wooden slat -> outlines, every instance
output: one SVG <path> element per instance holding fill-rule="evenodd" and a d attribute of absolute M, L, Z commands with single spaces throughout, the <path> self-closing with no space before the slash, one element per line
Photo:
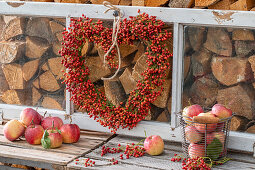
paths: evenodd
<path fill-rule="evenodd" d="M 132 142 L 137 143 L 143 140 L 144 138 L 145 140 L 145 137 L 143 138 L 132 137 L 132 139 L 131 141 L 131 137 L 127 136 L 122 136 L 120 135 L 116 137 L 109 141 L 111 143 L 115 143 L 116 145 L 120 143 L 121 144 L 134 143 Z M 181 143 L 176 142 L 172 142 L 164 140 L 165 145 L 165 149 L 169 150 L 182 151 L 181 144 Z M 142 144 L 144 143 L 142 142 L 141 142 Z"/>
<path fill-rule="evenodd" d="M 212 169 L 215 170 L 213 169 L 218 170 L 231 170 L 233 169 L 240 170 L 238 169 L 243 170 L 253 170 L 255 169 L 255 165 L 253 164 L 240 162 L 234 161 L 230 161 L 222 165 L 218 166 L 217 166 L 214 168 Z"/>
<path fill-rule="evenodd" d="M 70 144 L 64 144 L 59 148 L 46 150 L 48 151 L 46 152 L 50 152 L 63 153 L 75 155 L 80 155 L 84 154 L 84 153 L 89 151 L 92 148 L 84 147 L 78 147 L 74 145 Z M 25 140 L 16 141 L 12 142 L 7 140 L 4 136 L 0 136 L 0 144 L 3 145 L 16 147 L 20 147 L 33 150 L 36 152 L 35 150 L 41 150 L 46 151 L 41 145 L 32 145 L 28 144 Z"/>
<path fill-rule="evenodd" d="M 55 164 L 61 165 L 65 165 L 69 162 L 73 160 L 76 156 L 76 155 L 67 154 L 61 153 L 51 152 L 38 150 L 34 150 L 22 148 L 8 146 L 0 145 L 0 155 L 1 157 L 12 158 L 27 160 L 33 161 L 37 161 Z"/>
<path fill-rule="evenodd" d="M 23 170 L 25 169 L 11 167 L 10 166 L 0 165 L 0 169 L 3 170 Z"/>
<path fill-rule="evenodd" d="M 122 163 L 122 162 L 116 165 L 112 165 L 109 161 L 105 160 L 103 160 L 91 159 L 96 162 L 96 165 L 92 167 L 88 167 L 87 169 L 92 169 L 109 170 L 124 170 L 128 169 L 133 170 L 133 169 L 138 170 L 151 170 L 151 168 L 150 167 L 146 167 L 140 166 L 134 164 L 130 165 L 131 164 Z M 84 165 L 80 164 L 75 164 L 75 162 L 71 162 L 73 163 L 68 164 L 68 170 L 84 169 L 85 169 Z"/>
<path fill-rule="evenodd" d="M 76 155 L 78 156 L 84 154 L 92 149 L 96 148 L 109 138 L 112 135 L 105 133 L 101 132 L 85 131 L 81 131 L 81 134 L 80 139 L 77 143 L 71 144 L 64 144 L 59 148 L 47 150 L 47 151 L 52 152 L 63 153 Z M 20 138 L 23 140 L 11 142 L 7 140 L 3 135 L 3 126 L 0 126 L 0 144 L 5 145 L 17 147 L 21 147 L 29 149 L 44 150 L 46 150 L 40 145 L 31 145 L 26 142 L 24 138 Z"/>

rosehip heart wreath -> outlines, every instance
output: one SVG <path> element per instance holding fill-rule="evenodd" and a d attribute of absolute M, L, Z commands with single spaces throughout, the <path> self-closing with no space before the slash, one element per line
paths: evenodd
<path fill-rule="evenodd" d="M 118 44 L 126 43 L 131 45 L 136 41 L 140 41 L 147 45 L 146 51 L 148 67 L 147 70 L 142 73 L 143 80 L 137 82 L 137 88 L 131 92 L 125 106 L 114 106 L 99 89 L 96 88 L 89 78 L 90 71 L 86 65 L 87 56 L 82 56 L 81 53 L 82 48 L 86 42 L 86 38 L 89 42 L 93 42 L 103 48 L 106 53 L 111 46 L 112 34 L 113 30 L 105 27 L 102 25 L 102 21 L 98 20 L 96 21 L 84 16 L 81 18 L 72 20 L 69 30 L 64 32 L 64 40 L 63 47 L 60 53 L 63 58 L 63 64 L 69 71 L 65 75 L 65 82 L 69 91 L 71 92 L 73 102 L 81 108 L 86 110 L 89 115 L 99 122 L 102 126 L 107 127 L 114 133 L 120 128 L 128 128 L 129 130 L 136 126 L 139 121 L 143 120 L 148 113 L 150 108 L 150 104 L 160 95 L 163 89 L 162 84 L 164 83 L 167 71 L 170 69 L 170 61 L 169 59 L 172 55 L 163 42 L 171 37 L 171 33 L 164 29 L 165 23 L 154 16 L 150 16 L 147 14 L 143 13 L 134 17 L 126 18 L 121 21 L 118 36 Z M 114 47 L 111 52 L 106 57 L 108 67 L 116 69 L 118 66 L 115 59 L 117 50 Z"/>

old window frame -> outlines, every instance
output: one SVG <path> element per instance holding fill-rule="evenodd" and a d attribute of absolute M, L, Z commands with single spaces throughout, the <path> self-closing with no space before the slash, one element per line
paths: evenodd
<path fill-rule="evenodd" d="M 118 6 L 124 14 L 125 19 L 126 18 L 137 15 L 138 9 L 149 14 L 149 15 L 156 16 L 163 21 L 174 25 L 173 40 L 173 59 L 172 94 L 171 123 L 167 123 L 144 121 L 140 122 L 136 128 L 130 131 L 126 130 L 119 130 L 118 134 L 137 136 L 144 136 L 144 132 L 146 129 L 147 134 L 157 134 L 168 140 L 180 142 L 182 138 L 175 113 L 181 109 L 183 70 L 183 46 L 184 26 L 188 25 L 199 26 L 233 27 L 236 28 L 255 28 L 255 12 L 237 11 L 226 11 L 218 10 L 198 9 L 172 8 L 125 6 Z M 66 27 L 69 26 L 71 17 L 80 17 L 83 13 L 88 17 L 98 19 L 113 20 L 112 12 L 104 13 L 106 9 L 103 5 L 59 3 L 23 2 L 17 1 L 10 2 L 0 1 L 0 15 L 15 15 L 24 16 L 47 17 L 66 17 Z M 86 114 L 78 113 L 73 113 L 72 104 L 70 101 L 70 93 L 67 91 L 66 100 L 66 111 L 51 110 L 43 108 L 38 108 L 39 113 L 43 113 L 47 110 L 49 114 L 58 116 L 64 119 L 68 115 L 72 114 L 73 122 L 79 125 L 83 129 L 102 131 L 110 131 L 106 128 L 103 128 Z M 230 137 L 229 148 L 232 149 L 249 152 L 253 152 L 253 146 L 255 142 L 255 135 L 246 133 L 234 132 L 230 132 Z M 4 119 L 8 119 L 19 118 L 20 111 L 26 107 L 4 104 L 0 104 L 0 113 Z"/>

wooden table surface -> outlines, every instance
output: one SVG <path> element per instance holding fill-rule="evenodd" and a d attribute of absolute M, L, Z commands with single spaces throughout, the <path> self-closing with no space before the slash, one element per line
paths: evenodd
<path fill-rule="evenodd" d="M 113 134 L 107 133 L 98 132 L 90 131 L 81 131 L 80 139 L 77 143 L 71 144 L 63 144 L 60 148 L 52 149 L 45 149 L 40 145 L 30 145 L 23 139 L 17 141 L 11 142 L 6 139 L 3 134 L 3 127 L 4 126 L 0 125 L 0 163 L 10 163 L 42 168 L 49 169 L 66 169 L 67 164 L 71 162 L 75 159 L 84 155 L 94 149 L 97 148 L 111 138 Z M 0 168 L 0 170 L 4 167 Z"/>
<path fill-rule="evenodd" d="M 165 148 L 164 153 L 159 156 L 151 156 L 147 154 L 139 158 L 135 158 L 125 159 L 125 155 L 123 160 L 119 159 L 119 154 L 107 154 L 102 157 L 101 154 L 101 146 L 98 148 L 88 153 L 84 156 L 79 158 L 79 161 L 74 161 L 68 164 L 68 170 L 85 169 L 112 170 L 177 170 L 181 169 L 181 163 L 176 163 L 169 161 L 175 154 L 182 155 L 182 148 L 180 143 L 165 141 Z M 253 158 L 252 154 L 243 153 L 239 153 L 229 152 L 228 157 L 232 158 L 232 160 L 222 165 L 211 168 L 214 170 L 228 170 L 226 169 L 232 170 L 234 169 L 239 170 L 255 170 L 255 158 Z M 134 143 L 138 143 L 141 139 L 132 137 L 122 136 L 118 135 L 110 140 L 104 145 L 107 147 L 116 147 L 119 143 L 122 145 Z M 96 165 L 92 167 L 84 167 L 84 161 L 88 158 L 94 161 Z M 113 165 L 109 160 L 115 157 L 119 162 L 117 165 Z"/>
<path fill-rule="evenodd" d="M 118 144 L 124 145 L 133 143 L 137 143 L 142 139 L 140 138 L 122 136 L 118 135 L 118 136 L 107 133 L 88 131 L 81 131 L 81 138 L 76 144 L 65 144 L 61 147 L 56 149 L 44 149 L 39 145 L 30 145 L 24 140 L 22 140 L 13 142 L 7 141 L 3 135 L 3 126 L 0 126 L 0 162 L 5 163 L 24 165 L 46 169 L 68 170 L 87 169 L 110 170 L 150 170 L 154 169 L 159 170 L 176 170 L 181 169 L 181 164 L 171 162 L 170 159 L 176 154 L 182 154 L 181 144 L 173 142 L 165 141 L 165 148 L 164 153 L 159 156 L 151 156 L 147 154 L 139 158 L 135 158 L 125 159 L 125 155 L 123 160 L 119 159 L 119 154 L 108 154 L 101 157 L 101 148 L 103 145 L 111 147 L 117 147 Z M 232 158 L 232 160 L 223 165 L 215 167 L 212 169 L 223 170 L 230 169 L 251 170 L 255 170 L 255 158 L 250 154 L 229 152 L 228 157 Z M 96 162 L 94 167 L 85 167 L 84 162 L 88 158 Z M 113 158 L 117 159 L 120 162 L 116 165 L 113 165 L 109 160 Z M 19 168 L 13 168 L 0 165 L 0 170 L 11 169 L 17 170 Z"/>

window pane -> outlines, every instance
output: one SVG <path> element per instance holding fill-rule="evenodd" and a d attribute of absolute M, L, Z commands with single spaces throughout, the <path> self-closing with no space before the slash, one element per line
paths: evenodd
<path fill-rule="evenodd" d="M 255 41 L 254 36 L 255 30 L 250 29 L 228 28 L 204 27 L 186 26 L 184 30 L 185 32 L 184 77 L 183 96 L 183 108 L 191 104 L 198 104 L 207 107 L 212 107 L 214 104 L 219 103 L 226 106 L 236 113 L 232 120 L 231 130 L 240 131 L 255 132 L 254 120 L 255 112 L 255 85 L 254 81 L 255 65 Z"/>
<path fill-rule="evenodd" d="M 0 47 L 0 61 L 1 65 L 0 76 L 0 83 L 1 103 L 49 108 L 53 109 L 64 110 L 65 106 L 64 92 L 65 86 L 61 82 L 63 77 L 63 73 L 62 71 L 64 68 L 61 63 L 62 58 L 58 53 L 61 47 L 62 33 L 65 27 L 65 18 L 46 18 L 11 16 L 2 15 L 4 16 L 0 16 L 0 26 L 1 38 Z"/>

